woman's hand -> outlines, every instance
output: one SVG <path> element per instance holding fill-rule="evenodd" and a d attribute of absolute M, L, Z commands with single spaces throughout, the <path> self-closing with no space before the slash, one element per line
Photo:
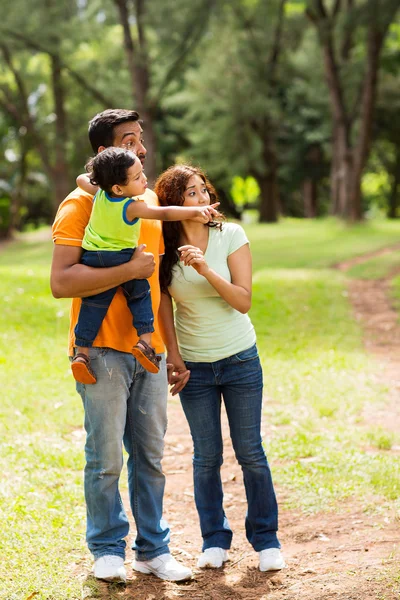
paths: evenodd
<path fill-rule="evenodd" d="M 185 266 L 191 266 L 201 275 L 205 276 L 209 268 L 204 256 L 203 252 L 197 247 L 190 245 L 186 245 L 178 248 L 178 250 L 180 253 L 180 258 L 181 262 L 183 262 Z"/>

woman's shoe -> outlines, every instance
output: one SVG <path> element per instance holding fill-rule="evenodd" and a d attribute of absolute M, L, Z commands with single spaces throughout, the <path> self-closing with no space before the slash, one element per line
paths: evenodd
<path fill-rule="evenodd" d="M 212 547 L 207 549 L 199 556 L 197 564 L 198 568 L 218 568 L 222 567 L 223 563 L 228 560 L 228 554 L 227 550 L 222 548 L 216 547 Z"/>
<path fill-rule="evenodd" d="M 264 572 L 269 571 L 277 571 L 283 569 L 286 565 L 283 556 L 278 548 L 269 548 L 271 549 L 266 549 L 259 552 L 259 556 L 260 562 L 259 566 L 260 570 Z"/>

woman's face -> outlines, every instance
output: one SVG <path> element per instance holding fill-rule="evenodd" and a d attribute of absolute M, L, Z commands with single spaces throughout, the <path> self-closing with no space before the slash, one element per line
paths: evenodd
<path fill-rule="evenodd" d="M 184 201 L 183 205 L 187 206 L 210 205 L 210 197 L 206 185 L 203 180 L 199 175 L 192 175 L 188 181 L 186 187 L 184 194 Z"/>

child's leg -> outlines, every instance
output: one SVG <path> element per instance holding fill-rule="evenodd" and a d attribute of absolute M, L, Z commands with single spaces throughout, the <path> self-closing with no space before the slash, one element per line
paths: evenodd
<path fill-rule="evenodd" d="M 71 365 L 72 372 L 76 381 L 85 384 L 92 384 L 96 383 L 96 377 L 90 365 L 89 350 L 92 346 L 117 290 L 117 286 L 99 294 L 83 298 L 78 320 L 75 330 L 75 336 L 76 352 Z M 99 268 L 118 265 L 128 261 L 132 253 L 122 256 L 117 252 L 96 252 L 84 251 L 82 258 L 82 263 L 88 266 Z"/>
<path fill-rule="evenodd" d="M 155 354 L 154 350 L 151 346 L 151 334 L 154 330 L 154 320 L 151 302 L 150 287 L 147 280 L 132 280 L 122 286 L 127 297 L 128 306 L 132 314 L 133 324 L 139 337 L 139 341 L 132 351 L 133 354 L 144 368 L 150 372 L 157 373 L 159 369 L 159 364 L 160 358 Z"/>

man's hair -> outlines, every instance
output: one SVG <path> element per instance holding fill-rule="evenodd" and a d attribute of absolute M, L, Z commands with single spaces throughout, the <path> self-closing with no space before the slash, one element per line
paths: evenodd
<path fill-rule="evenodd" d="M 139 115 L 135 110 L 119 109 L 108 109 L 94 116 L 89 123 L 88 133 L 90 142 L 94 152 L 97 153 L 100 146 L 109 147 L 113 145 L 114 141 L 114 129 L 119 125 L 126 122 L 132 122 L 139 121 Z"/>
<path fill-rule="evenodd" d="M 86 171 L 88 172 L 90 181 L 93 185 L 96 185 L 108 193 L 112 193 L 112 187 L 115 185 L 126 185 L 128 181 L 128 170 L 138 159 L 134 153 L 125 149 L 116 147 L 108 147 L 89 160 L 86 166 Z"/>

